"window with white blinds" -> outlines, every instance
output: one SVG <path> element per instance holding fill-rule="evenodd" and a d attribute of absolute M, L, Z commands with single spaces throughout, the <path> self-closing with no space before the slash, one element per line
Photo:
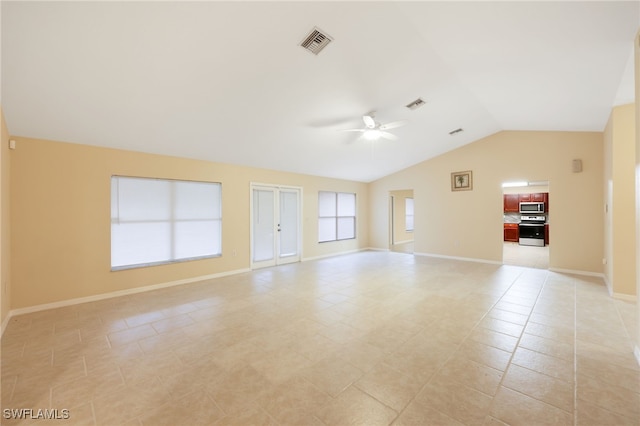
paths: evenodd
<path fill-rule="evenodd" d="M 355 238 L 356 206 L 356 194 L 352 193 L 342 193 L 319 191 L 319 197 L 318 242 L 324 242 L 335 241 Z"/>
<path fill-rule="evenodd" d="M 409 232 L 414 230 L 414 198 L 405 198 L 405 230 Z"/>
<path fill-rule="evenodd" d="M 216 183 L 116 176 L 111 177 L 111 269 L 115 270 L 154 265 L 210 257 L 220 256 L 222 252 L 221 247 L 221 183 Z"/>

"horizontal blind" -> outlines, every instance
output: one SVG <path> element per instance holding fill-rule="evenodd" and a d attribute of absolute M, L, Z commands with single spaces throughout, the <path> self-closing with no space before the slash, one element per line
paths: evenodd
<path fill-rule="evenodd" d="M 326 242 L 355 238 L 356 203 L 356 194 L 352 193 L 340 193 L 323 191 L 319 191 L 318 202 L 318 242 Z"/>
<path fill-rule="evenodd" d="M 122 269 L 139 266 L 144 266 L 221 255 L 221 184 L 215 183 L 117 176 L 112 176 L 111 182 L 111 269 Z"/>

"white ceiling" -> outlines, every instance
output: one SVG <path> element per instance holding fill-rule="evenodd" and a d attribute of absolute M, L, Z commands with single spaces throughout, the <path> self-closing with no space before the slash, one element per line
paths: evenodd
<path fill-rule="evenodd" d="M 632 43 L 640 24 L 639 1 L 612 2 L 294 2 L 2 2 L 2 105 L 11 134 L 252 166 L 368 182 L 501 130 L 532 130 L 603 131 L 613 105 L 634 101 Z M 358 134 L 338 130 L 363 126 L 360 117 L 374 109 L 380 122 L 408 119 L 410 124 L 393 130 L 399 141 L 357 141 Z M 335 39 L 316 57 L 298 45 L 315 25 Z M 428 104 L 412 112 L 404 106 L 421 96 Z M 465 131 L 451 137 L 448 132 L 461 127 Z"/>

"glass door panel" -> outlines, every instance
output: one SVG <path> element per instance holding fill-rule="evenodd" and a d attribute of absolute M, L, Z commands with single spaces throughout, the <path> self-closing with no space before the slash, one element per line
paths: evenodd
<path fill-rule="evenodd" d="M 301 257 L 300 206 L 300 189 L 252 185 L 252 201 L 251 205 L 252 227 L 252 268 L 272 266 L 280 264 L 300 261 Z"/>
<path fill-rule="evenodd" d="M 275 232 L 274 228 L 275 216 L 275 191 L 271 189 L 253 189 L 252 217 L 253 223 L 253 263 L 275 261 L 275 246 L 274 237 Z"/>
<path fill-rule="evenodd" d="M 298 254 L 298 219 L 299 215 L 298 210 L 299 199 L 297 190 L 280 190 L 279 243 L 279 255 L 281 258 L 295 256 Z"/>

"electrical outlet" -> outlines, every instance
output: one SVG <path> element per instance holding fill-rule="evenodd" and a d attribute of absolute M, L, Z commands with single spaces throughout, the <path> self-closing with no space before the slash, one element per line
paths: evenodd
<path fill-rule="evenodd" d="M 607 264 L 607 259 L 605 258 L 602 259 L 602 264 L 605 265 Z"/>

